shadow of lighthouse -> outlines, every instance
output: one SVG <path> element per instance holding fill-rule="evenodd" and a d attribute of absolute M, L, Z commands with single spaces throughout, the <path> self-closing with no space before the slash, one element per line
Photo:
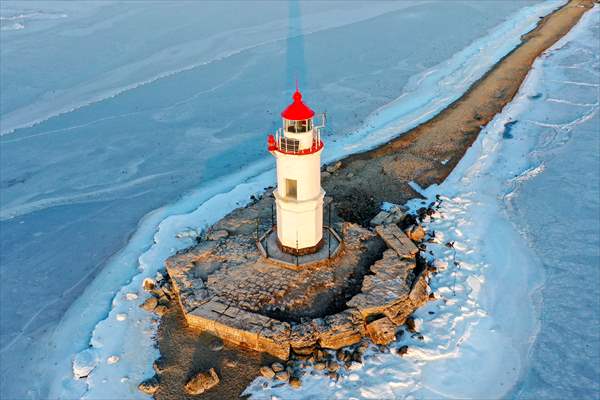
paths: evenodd
<path fill-rule="evenodd" d="M 304 37 L 302 31 L 302 23 L 300 5 L 299 0 L 290 0 L 288 4 L 288 33 L 286 43 L 286 74 L 285 79 L 286 91 L 292 88 L 296 81 L 300 87 L 305 87 L 307 83 L 306 78 L 306 69 L 304 49 Z"/>

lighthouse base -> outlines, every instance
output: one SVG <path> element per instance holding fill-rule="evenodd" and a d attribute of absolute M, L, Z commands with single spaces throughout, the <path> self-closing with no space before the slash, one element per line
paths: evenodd
<path fill-rule="evenodd" d="M 304 249 L 295 254 L 295 249 L 289 249 L 292 251 L 285 251 L 279 240 L 277 235 L 276 226 L 273 227 L 263 234 L 257 242 L 257 246 L 261 254 L 269 263 L 293 270 L 301 270 L 309 268 L 317 268 L 335 261 L 338 255 L 342 254 L 343 243 L 341 237 L 333 227 L 323 226 L 323 235 L 319 248 L 309 252 L 300 252 Z"/>
<path fill-rule="evenodd" d="M 322 247 L 325 242 L 323 238 L 315 245 L 313 246 L 298 249 L 283 245 L 277 237 L 277 244 L 280 249 L 285 253 L 297 256 L 301 256 L 315 253 L 319 251 Z"/>

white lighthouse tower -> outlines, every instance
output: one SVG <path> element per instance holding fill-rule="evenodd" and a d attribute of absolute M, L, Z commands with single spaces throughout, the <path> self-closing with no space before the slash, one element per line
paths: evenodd
<path fill-rule="evenodd" d="M 297 88 L 293 96 L 293 102 L 281 114 L 283 121 L 283 127 L 277 130 L 275 136 L 269 134 L 268 141 L 269 151 L 276 157 L 277 181 L 277 187 L 273 192 L 276 202 L 277 216 L 276 231 L 280 248 L 285 252 L 298 255 L 309 254 L 318 251 L 323 242 L 323 201 L 325 193 L 321 187 L 320 174 L 320 158 L 324 144 L 321 140 L 320 131 L 324 125 L 324 115 L 319 126 L 315 126 L 313 120 L 315 113 L 303 103 L 301 94 Z"/>

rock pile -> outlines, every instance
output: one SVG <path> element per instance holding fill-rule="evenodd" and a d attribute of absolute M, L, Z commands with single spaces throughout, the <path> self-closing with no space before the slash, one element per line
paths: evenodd
<path fill-rule="evenodd" d="M 153 312 L 159 316 L 163 315 L 167 312 L 172 300 L 174 297 L 172 286 L 168 279 L 160 272 L 157 272 L 155 279 L 150 278 L 146 278 L 143 283 L 143 289 L 148 292 L 151 296 L 146 299 L 140 306 L 140 307 L 149 312 Z"/>
<path fill-rule="evenodd" d="M 208 371 L 198 373 L 189 380 L 185 385 L 185 389 L 187 393 L 193 395 L 197 395 L 201 394 L 210 389 L 216 386 L 220 381 L 220 380 L 214 368 L 212 368 Z"/>

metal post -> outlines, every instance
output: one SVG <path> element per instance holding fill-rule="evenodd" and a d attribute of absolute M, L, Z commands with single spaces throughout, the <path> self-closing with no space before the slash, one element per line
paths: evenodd
<path fill-rule="evenodd" d="M 257 242 L 258 242 L 260 238 L 259 235 L 259 218 L 261 217 L 257 216 L 256 223 L 256 238 Z"/>
<path fill-rule="evenodd" d="M 331 228 L 332 230 L 331 221 L 331 214 L 332 198 L 329 203 L 328 212 L 328 258 L 331 258 Z"/>

